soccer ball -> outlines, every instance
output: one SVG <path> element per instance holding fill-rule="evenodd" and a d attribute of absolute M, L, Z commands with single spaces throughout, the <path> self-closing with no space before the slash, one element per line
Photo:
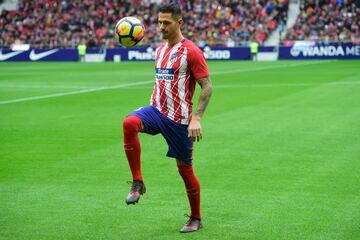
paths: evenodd
<path fill-rule="evenodd" d="M 143 25 L 141 21 L 138 19 L 134 17 L 124 17 L 117 22 L 114 33 L 114 36 L 117 41 L 121 46 L 126 47 L 132 47 L 139 43 L 142 39 L 143 39 L 145 30 Z"/>

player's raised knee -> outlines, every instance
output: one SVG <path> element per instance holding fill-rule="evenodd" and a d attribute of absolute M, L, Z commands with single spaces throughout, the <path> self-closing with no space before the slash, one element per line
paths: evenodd
<path fill-rule="evenodd" d="M 124 119 L 123 124 L 124 133 L 130 133 L 137 132 L 141 131 L 141 119 L 138 117 L 133 115 L 129 115 L 131 116 L 128 116 Z"/>

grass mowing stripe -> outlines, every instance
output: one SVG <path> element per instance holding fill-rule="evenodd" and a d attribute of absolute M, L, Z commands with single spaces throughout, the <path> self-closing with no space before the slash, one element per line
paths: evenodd
<path fill-rule="evenodd" d="M 272 84 L 219 84 L 214 86 L 214 88 L 218 89 L 219 88 L 266 88 L 289 87 L 294 87 L 315 86 L 320 86 L 325 84 L 323 83 L 276 83 Z M 351 81 L 347 82 L 343 81 L 345 82 L 339 82 L 329 83 L 329 85 L 340 85 L 338 86 L 345 85 L 360 85 L 360 82 L 356 81 Z M 139 89 L 145 89 L 152 88 L 152 86 L 147 87 L 143 86 L 130 86 L 124 88 Z"/>
<path fill-rule="evenodd" d="M 273 65 L 255 68 L 242 69 L 225 71 L 217 71 L 213 73 L 211 72 L 210 71 L 211 75 L 218 75 L 229 74 L 245 72 L 259 71 L 263 70 L 276 69 L 283 68 L 294 67 L 303 66 L 320 64 L 332 62 L 337 61 L 335 60 L 331 60 L 327 61 L 321 61 L 307 62 L 293 63 L 289 63 L 289 64 L 273 66 Z"/>

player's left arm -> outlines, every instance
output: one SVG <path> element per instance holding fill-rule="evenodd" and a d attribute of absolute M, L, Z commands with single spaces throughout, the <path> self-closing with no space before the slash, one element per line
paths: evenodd
<path fill-rule="evenodd" d="M 207 107 L 211 97 L 213 88 L 212 83 L 209 77 L 205 77 L 197 80 L 198 84 L 201 86 L 201 90 L 199 98 L 197 110 L 195 114 L 192 118 L 189 124 L 188 129 L 188 137 L 193 141 L 198 141 L 202 139 L 202 133 L 200 121 Z"/>

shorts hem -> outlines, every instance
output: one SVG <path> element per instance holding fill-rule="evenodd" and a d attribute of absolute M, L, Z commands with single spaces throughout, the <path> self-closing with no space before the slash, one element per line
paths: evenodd
<path fill-rule="evenodd" d="M 175 160 L 179 160 L 185 163 L 192 165 L 192 159 L 188 159 L 186 160 L 177 156 L 169 154 L 166 154 L 167 157 L 177 159 Z"/>

